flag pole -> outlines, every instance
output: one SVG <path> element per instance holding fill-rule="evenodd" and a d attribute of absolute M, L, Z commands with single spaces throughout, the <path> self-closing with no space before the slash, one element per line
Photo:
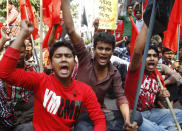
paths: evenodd
<path fill-rule="evenodd" d="M 43 72 L 43 54 L 42 50 L 43 46 L 42 48 L 43 36 L 43 25 L 42 18 L 43 14 L 42 11 L 42 7 L 43 3 L 42 5 L 42 0 L 40 0 L 40 72 Z"/>
<path fill-rule="evenodd" d="M 9 11 L 8 7 L 9 9 L 9 1 L 8 0 L 6 1 L 7 7 L 6 5 L 7 9 L 6 7 L 7 13 L 7 22 L 8 22 Z M 7 27 L 9 28 L 9 24 L 7 23 Z"/>
<path fill-rule="evenodd" d="M 38 70 L 40 73 L 40 66 L 37 54 L 35 47 L 34 49 L 35 45 L 34 41 L 33 36 L 31 33 L 30 37 L 31 35 L 31 39 L 33 47 L 33 55 L 34 53 L 33 57 L 35 54 L 35 58 L 37 62 L 38 66 Z M 27 9 L 25 4 L 24 7 L 26 15 L 27 20 L 29 21 L 29 19 Z"/>
<path fill-rule="evenodd" d="M 175 122 L 178 129 L 178 131 L 181 131 L 181 128 L 178 121 L 177 120 L 177 119 L 172 106 L 168 97 L 165 98 L 165 99 L 171 112 Z M 161 90 L 164 90 L 164 88 L 158 75 L 157 74 L 157 79 L 161 88 Z"/>
<path fill-rule="evenodd" d="M 154 24 L 156 13 L 156 0 L 154 0 L 152 11 L 152 13 L 150 19 L 149 28 L 147 36 L 147 38 L 145 46 L 143 58 L 140 72 L 138 84 L 137 89 L 135 100 L 133 109 L 132 114 L 131 121 L 133 124 L 135 116 L 137 107 L 138 99 L 140 94 L 140 90 L 143 78 L 144 71 L 145 67 L 146 60 L 148 52 L 150 41 L 152 34 Z"/>
<path fill-rule="evenodd" d="M 177 50 L 177 54 L 176 57 L 177 55 L 177 60 L 179 60 L 179 49 L 180 37 L 180 24 L 178 24 L 178 41 Z"/>
<path fill-rule="evenodd" d="M 142 18 L 143 20 L 143 15 L 144 11 L 143 13 L 144 9 L 143 10 L 144 6 L 144 3 L 142 1 L 142 7 L 141 10 L 142 12 L 141 16 L 142 14 Z"/>

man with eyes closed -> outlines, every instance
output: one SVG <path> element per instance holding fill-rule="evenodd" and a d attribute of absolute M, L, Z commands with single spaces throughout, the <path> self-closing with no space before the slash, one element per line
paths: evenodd
<path fill-rule="evenodd" d="M 18 34 L 16 40 L 8 48 L 5 53 L 0 63 L 0 78 L 7 83 L 15 86 L 19 86 L 26 89 L 33 90 L 34 98 L 34 105 L 33 126 L 36 131 L 61 131 L 59 130 L 67 131 L 71 131 L 72 126 L 75 124 L 82 109 L 85 108 L 94 124 L 94 131 L 106 131 L 106 124 L 105 117 L 98 102 L 95 94 L 91 88 L 87 85 L 82 82 L 75 80 L 71 77 L 75 63 L 75 54 L 73 48 L 69 42 L 65 41 L 57 42 L 53 44 L 50 49 L 50 60 L 53 72 L 51 75 L 47 75 L 44 73 L 31 72 L 27 72 L 23 69 L 17 69 L 16 66 L 20 55 L 20 51 L 23 43 L 26 38 L 32 33 L 34 29 L 33 25 L 27 21 L 22 21 L 20 33 Z"/>
<path fill-rule="evenodd" d="M 77 74 L 76 79 L 82 81 L 87 84 L 91 86 L 94 91 L 95 92 L 99 102 L 101 105 L 105 114 L 107 123 L 107 131 L 108 129 L 109 128 L 115 130 L 122 130 L 125 125 L 125 129 L 130 130 L 137 130 L 139 124 L 135 122 L 131 124 L 130 121 L 130 113 L 127 99 L 126 98 L 124 92 L 122 88 L 122 83 L 120 75 L 116 68 L 110 63 L 110 59 L 113 53 L 113 51 L 115 47 L 115 40 L 114 36 L 109 33 L 105 32 L 99 32 L 94 38 L 94 58 L 92 58 L 92 56 L 87 50 L 81 37 L 76 33 L 73 22 L 69 7 L 69 1 L 67 0 L 62 0 L 62 6 L 63 16 L 65 24 L 65 27 L 73 45 L 77 56 L 79 65 Z M 117 99 L 116 99 L 119 110 L 114 112 L 105 108 L 104 102 L 104 98 L 110 86 L 112 86 L 114 92 Z M 82 112 L 78 120 L 79 122 L 76 124 L 75 129 L 76 131 L 92 131 L 93 129 L 92 122 L 90 121 L 88 116 L 86 112 Z M 121 118 L 120 121 L 115 122 L 118 123 L 115 125 L 109 124 L 109 119 L 107 122 L 107 117 L 109 114 L 113 114 L 113 118 L 114 116 L 118 116 Z M 142 120 L 139 122 L 142 123 Z M 89 126 L 89 130 L 88 129 Z"/>

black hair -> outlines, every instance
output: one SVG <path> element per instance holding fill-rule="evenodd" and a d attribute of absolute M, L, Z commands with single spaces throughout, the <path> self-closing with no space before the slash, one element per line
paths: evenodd
<path fill-rule="evenodd" d="M 14 5 L 14 3 L 10 0 L 7 2 L 12 5 Z"/>
<path fill-rule="evenodd" d="M 100 32 L 95 36 L 94 41 L 94 48 L 96 48 L 98 42 L 100 41 L 101 42 L 108 43 L 112 45 L 114 51 L 115 45 L 115 39 L 114 35 L 112 35 L 108 32 Z"/>
<path fill-rule="evenodd" d="M 31 44 L 32 48 L 33 46 L 32 39 L 29 38 L 24 40 L 28 40 Z"/>
<path fill-rule="evenodd" d="M 163 46 L 161 41 L 159 44 L 158 42 L 158 46 L 157 44 L 158 48 L 160 48 L 162 49 Z"/>
<path fill-rule="evenodd" d="M 61 47 L 65 47 L 69 48 L 72 52 L 72 53 L 75 58 L 75 52 L 73 47 L 69 41 L 57 41 L 59 42 L 55 42 L 55 43 L 51 45 L 49 52 L 49 57 L 52 62 L 52 59 L 53 55 L 57 48 Z"/>
<path fill-rule="evenodd" d="M 141 10 L 137 9 L 135 12 L 135 14 L 138 12 L 140 12 L 141 15 Z"/>
<path fill-rule="evenodd" d="M 8 3 L 8 4 L 13 5 L 17 7 L 18 6 L 17 3 L 12 0 L 9 0 Z"/>
<path fill-rule="evenodd" d="M 172 50 L 166 47 L 163 47 L 162 50 L 163 55 L 165 52 L 168 52 Z"/>
<path fill-rule="evenodd" d="M 127 10 L 130 6 L 133 8 L 133 4 L 128 4 L 127 6 Z"/>
<path fill-rule="evenodd" d="M 25 39 L 27 40 L 31 43 L 32 43 L 32 39 L 28 38 L 29 39 Z"/>
<path fill-rule="evenodd" d="M 156 52 L 158 59 L 159 57 L 159 53 L 158 46 L 155 44 L 153 43 L 149 45 L 149 49 L 147 50 L 154 50 Z"/>

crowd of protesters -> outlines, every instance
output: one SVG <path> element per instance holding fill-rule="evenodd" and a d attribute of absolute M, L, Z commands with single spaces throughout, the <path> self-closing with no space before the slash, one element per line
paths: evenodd
<path fill-rule="evenodd" d="M 176 124 L 165 100 L 168 97 L 173 108 L 179 125 L 182 127 L 182 112 L 181 108 L 182 104 L 182 40 L 179 46 L 179 53 L 175 52 L 168 48 L 162 45 L 163 36 L 161 32 L 154 32 L 150 43 L 142 82 L 137 106 L 137 110 L 133 122 L 131 122 L 132 110 L 134 105 L 138 81 L 142 63 L 143 53 L 149 30 L 149 19 L 142 19 L 142 17 L 149 16 L 151 10 L 147 10 L 143 16 L 140 2 L 136 2 L 127 6 L 127 14 L 124 16 L 119 16 L 124 5 L 121 1 L 118 12 L 118 20 L 122 20 L 124 25 L 123 27 L 122 40 L 117 41 L 114 35 L 108 31 L 99 30 L 99 17 L 93 23 L 95 30 L 93 37 L 92 49 L 87 49 L 82 37 L 76 32 L 70 9 L 69 0 L 62 0 L 61 3 L 62 16 L 64 21 L 64 27 L 70 40 L 62 39 L 56 41 L 55 36 L 58 25 L 53 25 L 48 40 L 48 47 L 44 54 L 44 72 L 38 72 L 39 68 L 36 58 L 32 41 L 29 36 L 34 30 L 34 25 L 26 20 L 19 22 L 19 14 L 14 5 L 10 0 L 9 7 L 10 17 L 3 23 L 3 27 L 1 28 L 0 51 L 1 58 L 0 63 L 0 131 L 56 131 L 60 130 L 67 131 L 71 130 L 80 131 L 120 131 L 125 130 L 130 131 L 177 131 Z M 132 38 L 132 23 L 130 19 L 131 16 L 140 34 L 136 38 L 132 59 L 130 55 L 131 51 L 130 43 Z M 116 100 L 117 111 L 108 108 L 104 101 L 106 97 Z M 165 7 L 167 11 L 160 15 L 167 15 L 172 11 L 168 7 L 172 8 L 173 2 L 168 1 L 168 6 Z M 162 18 L 156 17 L 157 21 L 162 25 Z M 162 87 L 158 83 L 158 77 L 162 83 Z M 151 3 L 145 8 L 150 8 Z M 154 28 L 158 26 L 154 23 Z M 178 103 L 178 108 L 174 105 Z M 158 6 L 161 6 L 159 1 Z"/>

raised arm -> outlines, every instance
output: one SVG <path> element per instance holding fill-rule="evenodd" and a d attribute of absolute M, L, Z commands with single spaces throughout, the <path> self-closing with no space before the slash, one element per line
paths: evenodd
<path fill-rule="evenodd" d="M 96 34 L 97 36 L 99 24 L 99 20 L 100 19 L 96 18 L 93 23 L 94 29 L 94 34 L 93 38 L 95 38 Z"/>
<path fill-rule="evenodd" d="M 51 46 L 55 41 L 55 37 L 56 31 L 58 24 L 57 24 L 53 25 L 48 41 L 48 47 L 52 47 Z"/>
<path fill-rule="evenodd" d="M 134 5 L 133 6 L 133 11 L 135 11 L 137 5 L 140 5 L 140 2 L 136 1 Z"/>
<path fill-rule="evenodd" d="M 34 28 L 32 24 L 27 21 L 23 21 L 21 24 L 21 29 L 16 39 L 9 48 L 8 48 L 3 56 L 2 60 L 0 62 L 0 78 L 5 82 L 6 82 L 11 85 L 18 86 L 23 88 L 27 88 L 32 90 L 34 87 L 37 88 L 39 84 L 40 80 L 40 76 L 38 73 L 34 72 L 27 72 L 23 69 L 18 69 L 16 68 L 21 51 L 20 50 L 22 49 L 24 42 L 24 40 L 28 37 L 30 33 L 32 33 Z"/>
<path fill-rule="evenodd" d="M 124 4 L 125 3 L 121 2 L 119 8 L 118 13 L 118 17 L 119 17 L 123 8 Z"/>
<path fill-rule="evenodd" d="M 138 69 L 142 62 L 143 51 L 145 46 L 145 44 L 147 37 L 148 32 L 148 28 L 145 23 L 144 25 L 143 23 L 143 26 L 138 36 L 137 37 L 136 41 L 135 42 L 134 52 L 133 55 L 131 63 L 129 67 L 130 71 L 136 71 Z"/>
<path fill-rule="evenodd" d="M 34 31 L 34 27 L 33 24 L 27 21 L 22 21 L 21 26 L 21 28 L 20 32 L 17 36 L 15 40 L 11 45 L 10 47 L 14 48 L 18 50 L 20 50 L 24 43 L 24 40 Z"/>
<path fill-rule="evenodd" d="M 80 42 L 81 41 L 81 37 L 76 33 L 73 21 L 70 10 L 70 5 L 69 0 L 62 0 L 62 5 L 63 17 L 65 25 L 66 30 L 72 42 L 72 44 L 76 44 Z"/>

